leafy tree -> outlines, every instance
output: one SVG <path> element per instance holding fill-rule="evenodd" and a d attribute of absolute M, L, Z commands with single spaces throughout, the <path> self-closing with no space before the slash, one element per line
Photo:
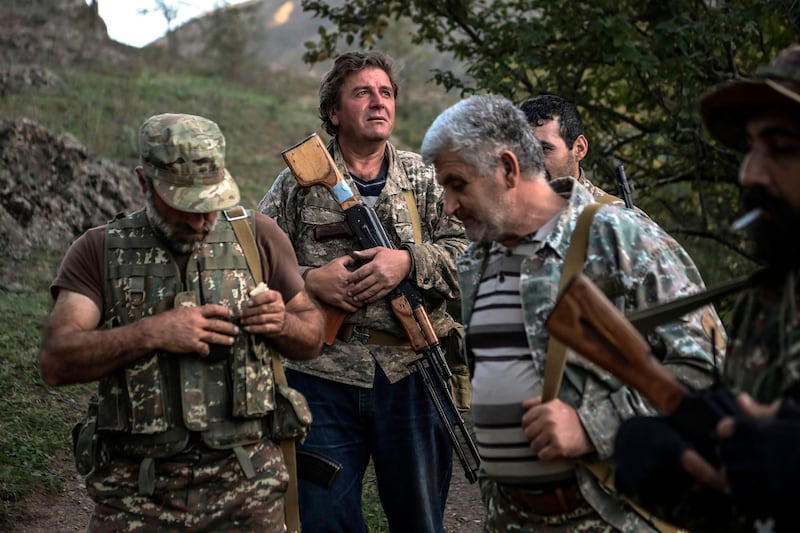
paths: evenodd
<path fill-rule="evenodd" d="M 716 83 L 746 75 L 797 38 L 800 31 L 800 8 L 796 0 L 594 0 L 590 2 L 530 0 L 354 0 L 337 5 L 317 0 L 302 0 L 303 9 L 333 23 L 332 29 L 319 28 L 319 42 L 307 43 L 306 62 L 326 61 L 344 47 L 372 48 L 395 30 L 399 20 L 410 19 L 418 30 L 411 37 L 414 43 L 432 45 L 466 65 L 465 75 L 446 69 L 435 70 L 434 81 L 459 93 L 490 92 L 507 96 L 517 102 L 534 95 L 553 92 L 573 101 L 581 107 L 590 142 L 590 156 L 586 164 L 596 183 L 614 192 L 613 166 L 622 164 L 635 187 L 634 201 L 689 248 L 708 279 L 717 280 L 752 268 L 741 238 L 727 229 L 739 212 L 737 178 L 739 155 L 712 142 L 700 125 L 698 99 Z"/>

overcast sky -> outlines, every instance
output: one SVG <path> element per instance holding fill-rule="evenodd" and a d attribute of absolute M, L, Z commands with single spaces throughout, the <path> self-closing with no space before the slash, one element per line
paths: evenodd
<path fill-rule="evenodd" d="M 154 10 L 156 5 L 155 0 L 99 0 L 99 13 L 106 25 L 110 38 L 128 45 L 138 47 L 144 46 L 163 36 L 167 29 L 166 20 L 160 12 L 152 11 L 146 14 L 139 14 L 140 9 Z M 197 16 L 226 4 L 231 5 L 239 3 L 246 0 L 170 0 L 173 5 L 177 5 L 177 17 L 172 26 L 176 27 Z M 86 0 L 87 4 L 91 4 L 91 0 Z"/>

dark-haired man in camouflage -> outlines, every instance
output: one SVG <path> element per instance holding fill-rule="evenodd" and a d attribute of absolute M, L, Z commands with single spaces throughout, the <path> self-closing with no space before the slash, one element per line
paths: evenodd
<path fill-rule="evenodd" d="M 667 418 L 631 419 L 621 427 L 618 439 L 620 449 L 637 449 L 637 456 L 617 456 L 619 487 L 661 516 L 694 531 L 797 531 L 800 516 L 797 499 L 800 477 L 800 361 L 800 219 L 800 43 L 782 50 L 769 65 L 759 67 L 752 77 L 727 82 L 711 90 L 700 102 L 701 116 L 712 137 L 725 146 L 745 154 L 739 175 L 745 211 L 759 215 L 749 228 L 754 253 L 769 269 L 741 296 L 734 307 L 727 352 L 721 384 L 737 395 L 740 412 L 719 422 L 713 456 L 707 458 L 705 473 L 690 457 L 699 458 L 692 450 L 697 445 L 687 436 L 679 433 Z M 662 459 L 660 466 L 652 461 L 653 456 Z M 667 486 L 676 488 L 671 492 L 662 489 Z"/>
<path fill-rule="evenodd" d="M 135 170 L 146 198 L 145 208 L 84 233 L 67 251 L 51 289 L 55 302 L 44 329 L 40 361 L 43 378 L 50 386 L 99 380 L 99 387 L 86 421 L 73 431 L 77 467 L 86 477 L 87 492 L 96 503 L 88 531 L 286 531 L 283 500 L 288 480 L 287 469 L 273 429 L 277 399 L 271 357 L 273 349 L 290 358 L 307 359 L 317 356 L 322 346 L 323 315 L 304 290 L 290 242 L 273 221 L 259 213 L 238 212 L 253 228 L 263 281 L 256 291 L 254 274 L 229 221 L 229 210 L 239 202 L 239 190 L 225 167 L 225 140 L 216 123 L 194 115 L 164 114 L 149 117 L 139 130 L 140 166 Z M 311 416 L 300 396 L 289 392 L 300 412 L 299 420 L 309 424 Z"/>
<path fill-rule="evenodd" d="M 343 471 L 330 491 L 300 479 L 300 518 L 306 531 L 366 531 L 361 509 L 362 478 L 371 458 L 375 469 L 382 505 L 392 531 L 442 533 L 444 509 L 451 475 L 452 448 L 445 429 L 434 410 L 420 375 L 411 371 L 408 365 L 418 358 L 384 297 L 404 279 L 409 279 L 419 288 L 432 323 L 440 338 L 453 328 L 453 320 L 445 311 L 448 302 L 458 298 L 454 259 L 467 245 L 460 222 L 442 214 L 442 190 L 435 182 L 433 168 L 423 164 L 417 154 L 396 149 L 388 140 L 394 127 L 397 86 L 390 58 L 378 52 L 353 52 L 339 56 L 321 84 L 319 114 L 326 131 L 333 136 L 328 148 L 357 199 L 373 206 L 395 249 L 377 247 L 359 252 L 355 238 L 334 230 L 344 222 L 343 210 L 325 187 L 301 188 L 288 168 L 280 174 L 258 208 L 276 220 L 293 242 L 308 291 L 327 305 L 349 314 L 334 343 L 312 362 L 289 362 L 288 381 L 308 398 L 315 422 L 301 449 L 312 451 L 344 465 Z"/>
<path fill-rule="evenodd" d="M 583 122 L 574 103 L 555 95 L 546 94 L 530 98 L 522 102 L 519 106 L 524 113 L 536 137 L 542 145 L 546 175 L 550 180 L 561 177 L 573 177 L 597 198 L 607 193 L 592 183 L 586 175 L 580 163 L 588 155 L 589 143 L 584 134 Z"/>
<path fill-rule="evenodd" d="M 649 531 L 653 527 L 615 494 L 605 490 L 580 459 L 607 459 L 612 455 L 614 434 L 621 421 L 634 415 L 654 412 L 641 396 L 584 359 L 568 353 L 564 379 L 557 399 L 541 402 L 544 367 L 549 338 L 543 324 L 554 306 L 565 258 L 580 212 L 597 203 L 589 192 L 571 177 L 549 181 L 545 176 L 542 149 L 520 109 L 503 97 L 484 95 L 463 100 L 441 113 L 426 133 L 421 150 L 424 162 L 435 164 L 438 182 L 445 188 L 445 212 L 461 219 L 472 244 L 458 262 L 468 354 L 474 362 L 472 413 L 482 463 L 480 484 L 487 513 L 486 531 Z M 704 289 L 701 277 L 687 253 L 647 217 L 633 210 L 607 205 L 599 207 L 589 228 L 583 270 L 621 310 L 637 309 Z M 695 387 L 709 384 L 712 374 L 711 326 L 722 329 L 714 310 L 706 307 L 683 322 L 658 328 L 650 339 L 654 353 L 678 378 Z"/>

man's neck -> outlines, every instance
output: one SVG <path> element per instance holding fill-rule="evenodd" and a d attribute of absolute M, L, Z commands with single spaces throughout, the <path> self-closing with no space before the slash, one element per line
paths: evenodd
<path fill-rule="evenodd" d="M 509 218 L 516 221 L 510 233 L 497 240 L 506 247 L 512 247 L 525 237 L 535 233 L 543 226 L 564 209 L 568 201 L 555 192 L 546 180 L 541 179 L 524 182 L 518 196 L 523 201 L 513 210 L 517 213 Z"/>
<path fill-rule="evenodd" d="M 379 176 L 385 155 L 387 141 L 382 141 L 374 143 L 355 145 L 349 145 L 340 141 L 340 147 L 343 158 L 349 172 L 357 176 L 364 181 L 369 181 L 373 180 Z"/>

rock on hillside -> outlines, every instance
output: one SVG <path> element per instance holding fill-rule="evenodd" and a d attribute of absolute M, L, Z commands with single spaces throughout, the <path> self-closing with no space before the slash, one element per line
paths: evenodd
<path fill-rule="evenodd" d="M 65 250 L 74 238 L 90 227 L 104 223 L 121 211 L 128 211 L 141 203 L 141 194 L 132 170 L 88 153 L 87 149 L 71 136 L 54 133 L 25 118 L 11 121 L 0 121 L 0 249 L 13 258 L 22 258 L 33 249 Z"/>
<path fill-rule="evenodd" d="M 0 35 L 0 70 L 10 65 L 41 65 L 65 67 L 90 63 L 101 57 L 107 59 L 121 59 L 130 54 L 131 49 L 108 38 L 106 25 L 97 13 L 97 2 L 89 5 L 83 0 L 3 0 L 0 4 L 0 20 L 3 30 Z"/>
<path fill-rule="evenodd" d="M 131 170 L 88 153 L 87 148 L 70 136 L 53 132 L 25 118 L 0 121 L 0 248 L 12 259 L 24 258 L 30 250 L 41 248 L 62 251 L 85 229 L 105 222 L 117 212 L 130 209 L 140 202 L 138 186 Z M 88 6 L 85 0 L 4 0 L 0 5 L 0 21 L 4 30 L 0 35 L 0 96 L 62 82 L 49 68 L 76 68 L 100 58 L 113 61 L 126 59 L 133 50 L 109 39 L 104 23 L 97 13 L 97 1 Z"/>

